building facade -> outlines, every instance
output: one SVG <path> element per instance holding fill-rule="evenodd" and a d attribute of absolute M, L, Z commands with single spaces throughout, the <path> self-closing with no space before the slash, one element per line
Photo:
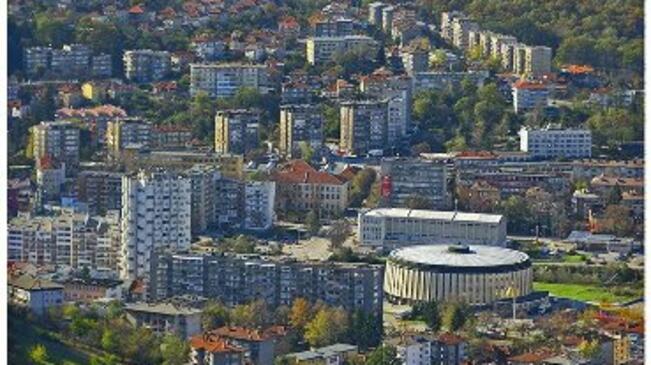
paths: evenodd
<path fill-rule="evenodd" d="M 266 65 L 246 64 L 211 64 L 190 64 L 190 93 L 193 96 L 200 92 L 204 92 L 211 97 L 220 98 L 225 98 L 234 96 L 239 88 L 245 87 L 255 89 L 264 95 L 274 88 L 273 82 Z"/>
<path fill-rule="evenodd" d="M 295 158 L 301 156 L 301 144 L 306 144 L 313 151 L 319 151 L 323 143 L 323 126 L 324 122 L 322 114 L 318 107 L 310 104 L 295 104 L 293 105 L 282 105 L 280 108 L 280 141 L 279 149 L 281 154 L 290 158 Z"/>
<path fill-rule="evenodd" d="M 382 151 L 386 148 L 387 136 L 387 115 L 388 109 L 386 101 L 370 100 L 365 101 L 348 101 L 340 103 L 340 149 L 350 154 L 361 156 L 368 154 L 371 151 Z"/>
<path fill-rule="evenodd" d="M 56 122 L 43 122 L 31 128 L 33 147 L 33 153 L 38 165 L 43 157 L 48 156 L 58 163 L 65 163 L 67 172 L 79 165 L 80 135 L 79 128 L 71 122 L 58 121 Z"/>
<path fill-rule="evenodd" d="M 403 208 L 380 208 L 359 213 L 358 220 L 358 235 L 361 245 L 384 249 L 411 245 L 454 242 L 463 244 L 501 246 L 506 245 L 506 219 L 502 215 L 490 214 L 464 213 L 452 211 L 415 210 Z"/>
<path fill-rule="evenodd" d="M 520 150 L 529 153 L 536 158 L 552 159 L 555 158 L 590 158 L 592 154 L 592 137 L 590 129 L 562 129 L 552 126 L 548 126 L 541 129 L 536 129 L 522 128 L 519 133 L 520 137 Z"/>
<path fill-rule="evenodd" d="M 254 181 L 248 182 L 244 185 L 244 218 L 243 227 L 245 230 L 260 231 L 265 231 L 271 229 L 275 220 L 275 212 L 274 208 L 276 187 L 275 182 L 271 181 Z"/>
<path fill-rule="evenodd" d="M 424 202 L 432 209 L 447 209 L 450 205 L 450 196 L 447 185 L 448 173 L 448 168 L 444 163 L 420 158 L 383 158 L 381 164 L 381 205 L 389 207 L 405 207 L 409 205 L 411 200 L 418 199 Z"/>
<path fill-rule="evenodd" d="M 220 153 L 245 154 L 251 150 L 258 147 L 259 131 L 260 111 L 256 109 L 251 110 L 239 109 L 226 110 L 218 111 L 215 117 L 215 152 Z"/>
<path fill-rule="evenodd" d="M 168 250 L 189 249 L 191 237 L 191 181 L 187 178 L 175 173 L 163 171 L 141 172 L 123 177 L 122 185 L 121 242 L 121 252 L 120 277 L 125 280 L 133 280 L 137 278 L 146 278 L 149 273 L 149 262 L 154 250 Z"/>
<path fill-rule="evenodd" d="M 161 80 L 167 77 L 170 71 L 171 63 L 171 57 L 169 52 L 165 51 L 155 51 L 147 49 L 131 50 L 125 51 L 123 57 L 125 77 L 130 81 L 141 83 L 147 83 Z"/>
<path fill-rule="evenodd" d="M 307 61 L 312 65 L 322 64 L 332 60 L 334 55 L 352 50 L 363 50 L 368 54 L 374 57 L 378 49 L 378 43 L 371 37 L 360 35 L 350 35 L 339 37 L 312 37 L 307 40 L 306 45 L 306 53 Z"/>

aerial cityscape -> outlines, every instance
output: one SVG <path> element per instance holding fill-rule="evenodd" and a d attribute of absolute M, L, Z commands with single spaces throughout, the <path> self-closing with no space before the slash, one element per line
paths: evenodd
<path fill-rule="evenodd" d="M 617 365 L 645 363 L 644 268 L 644 2 L 640 0 L 75 0 L 11 0 L 7 2 L 6 147 L 7 363 L 21 365 L 499 365 Z"/>

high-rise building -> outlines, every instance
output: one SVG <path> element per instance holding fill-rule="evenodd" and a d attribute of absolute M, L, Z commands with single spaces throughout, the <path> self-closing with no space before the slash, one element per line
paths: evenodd
<path fill-rule="evenodd" d="M 123 57 L 125 76 L 128 80 L 140 83 L 146 83 L 164 79 L 170 73 L 171 59 L 170 53 L 166 51 L 155 51 L 147 49 L 131 50 L 125 51 Z"/>
<path fill-rule="evenodd" d="M 551 63 L 552 51 L 550 47 L 542 46 L 534 46 L 530 47 L 526 47 L 525 52 L 525 72 L 530 75 L 535 76 L 540 76 L 551 72 Z"/>
<path fill-rule="evenodd" d="M 247 230 L 258 231 L 265 231 L 272 228 L 275 218 L 274 203 L 275 205 L 275 182 L 271 181 L 253 181 L 245 183 L 244 190 L 244 221 L 243 228 Z"/>
<path fill-rule="evenodd" d="M 258 147 L 259 131 L 260 111 L 256 109 L 232 109 L 228 110 L 222 110 L 217 112 L 215 118 L 215 152 L 222 153 L 245 154 L 251 150 Z"/>
<path fill-rule="evenodd" d="M 88 170 L 80 172 L 77 177 L 77 198 L 87 206 L 89 213 L 94 214 L 102 214 L 107 211 L 112 210 L 120 211 L 121 207 L 121 190 L 123 173 L 110 171 Z"/>
<path fill-rule="evenodd" d="M 358 155 L 365 155 L 372 151 L 376 150 L 383 151 L 387 147 L 387 101 L 369 100 L 364 101 L 348 101 L 340 103 L 340 149 L 348 153 Z"/>
<path fill-rule="evenodd" d="M 338 17 L 336 18 L 329 18 L 317 20 L 312 24 L 315 37 L 334 37 L 352 35 L 353 33 L 353 20 L 349 18 Z"/>
<path fill-rule="evenodd" d="M 48 156 L 56 162 L 62 162 L 66 164 L 67 171 L 71 171 L 71 169 L 77 166 L 79 162 L 80 136 L 80 132 L 78 127 L 74 123 L 66 121 L 58 121 L 56 122 L 43 122 L 31 128 L 33 147 L 33 153 L 38 165 L 43 157 Z"/>
<path fill-rule="evenodd" d="M 391 35 L 391 33 L 394 17 L 395 11 L 395 7 L 391 6 L 387 6 L 383 8 L 382 9 L 382 30 L 389 35 Z"/>
<path fill-rule="evenodd" d="M 149 147 L 152 131 L 152 123 L 138 119 L 119 119 L 119 120 L 108 121 L 106 133 L 106 146 L 111 155 L 115 157 L 119 157 L 122 150 L 129 147 Z"/>
<path fill-rule="evenodd" d="M 493 34 L 491 37 L 491 57 L 495 58 L 502 59 L 502 46 L 506 44 L 517 44 L 517 38 L 511 36 L 500 34 Z"/>
<path fill-rule="evenodd" d="M 91 58 L 91 73 L 94 77 L 101 78 L 107 78 L 112 76 L 112 62 L 111 55 L 105 54 L 99 54 Z"/>
<path fill-rule="evenodd" d="M 465 17 L 457 17 L 452 20 L 452 42 L 454 46 L 460 49 L 464 50 L 468 50 L 469 36 L 469 32 L 479 30 L 478 24 L 474 22 L 469 18 Z"/>
<path fill-rule="evenodd" d="M 211 63 L 209 64 L 190 64 L 190 94 L 193 96 L 200 92 L 204 92 L 211 97 L 222 98 L 233 97 L 239 89 L 245 87 L 255 89 L 262 94 L 266 94 L 275 87 L 266 65 L 244 64 L 221 64 Z"/>
<path fill-rule="evenodd" d="M 281 105 L 280 110 L 280 136 L 279 149 L 281 154 L 290 158 L 294 158 L 301 154 L 301 144 L 304 143 L 314 151 L 318 151 L 322 146 L 323 142 L 323 117 L 319 107 L 315 105 L 307 104 L 292 104 L 290 105 Z"/>
<path fill-rule="evenodd" d="M 389 207 L 407 207 L 415 199 L 423 200 L 429 209 L 445 209 L 449 207 L 449 194 L 447 190 L 447 165 L 435 161 L 418 158 L 384 158 L 381 163 L 381 205 Z"/>
<path fill-rule="evenodd" d="M 182 250 L 190 248 L 191 232 L 191 183 L 190 179 L 179 174 L 161 170 L 150 172 L 143 171 L 123 177 L 122 188 L 121 241 L 121 254 L 120 275 L 122 279 L 131 280 L 142 278 L 147 282 L 151 257 L 154 251 L 161 250 Z"/>
<path fill-rule="evenodd" d="M 24 49 L 24 68 L 26 73 L 31 76 L 37 75 L 39 73 L 43 73 L 49 69 L 52 48 L 48 47 L 28 47 Z"/>
<path fill-rule="evenodd" d="M 384 9 L 387 5 L 381 2 L 373 2 L 368 5 L 369 12 L 368 17 L 368 21 L 370 24 L 379 25 L 381 26 L 383 23 L 383 13 L 382 15 L 383 7 Z"/>
<path fill-rule="evenodd" d="M 216 215 L 215 212 L 215 203 L 216 185 L 221 178 L 219 170 L 214 166 L 203 164 L 194 166 L 185 172 L 191 182 L 192 193 L 191 200 L 191 229 L 193 234 L 203 233 L 214 225 Z"/>
<path fill-rule="evenodd" d="M 454 37 L 453 26 L 453 22 L 456 18 L 465 17 L 465 15 L 458 11 L 452 11 L 450 12 L 443 12 L 441 15 L 441 27 L 440 31 L 441 37 L 451 43 L 452 43 Z"/>

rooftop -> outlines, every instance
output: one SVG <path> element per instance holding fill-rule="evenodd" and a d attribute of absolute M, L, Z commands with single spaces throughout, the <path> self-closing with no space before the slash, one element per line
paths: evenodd
<path fill-rule="evenodd" d="M 194 308 L 177 306 L 173 304 L 169 303 L 147 303 L 141 302 L 139 303 L 127 304 L 125 308 L 127 311 L 131 311 L 149 313 L 168 315 L 196 315 L 201 313 L 202 311 Z"/>
<path fill-rule="evenodd" d="M 419 245 L 396 249 L 390 253 L 389 258 L 403 261 L 431 266 L 477 267 L 491 267 L 507 265 L 513 265 L 527 262 L 529 259 L 528 255 L 522 252 L 498 247 L 490 246 L 477 245 L 469 247 L 469 251 L 459 250 L 451 250 L 449 245 Z"/>
<path fill-rule="evenodd" d="M 474 222 L 498 224 L 504 219 L 502 215 L 493 214 L 473 213 L 450 211 L 421 210 L 405 208 L 379 208 L 364 212 L 364 216 L 376 217 L 399 218 L 425 219 L 455 222 Z"/>
<path fill-rule="evenodd" d="M 8 282 L 9 286 L 16 287 L 21 289 L 33 291 L 46 290 L 55 290 L 59 289 L 62 290 L 63 286 L 47 280 L 43 279 L 27 274 L 23 274 L 16 276 L 9 276 Z"/>

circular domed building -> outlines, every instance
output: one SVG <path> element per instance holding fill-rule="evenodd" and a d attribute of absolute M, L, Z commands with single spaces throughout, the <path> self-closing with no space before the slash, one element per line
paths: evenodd
<path fill-rule="evenodd" d="M 391 252 L 386 263 L 384 282 L 384 290 L 389 301 L 396 303 L 413 304 L 418 302 L 460 300 L 472 305 L 484 305 L 509 296 L 514 292 L 516 296 L 528 295 L 532 290 L 532 270 L 530 258 L 523 252 L 493 246 L 437 245 L 420 245 L 397 249 Z"/>

